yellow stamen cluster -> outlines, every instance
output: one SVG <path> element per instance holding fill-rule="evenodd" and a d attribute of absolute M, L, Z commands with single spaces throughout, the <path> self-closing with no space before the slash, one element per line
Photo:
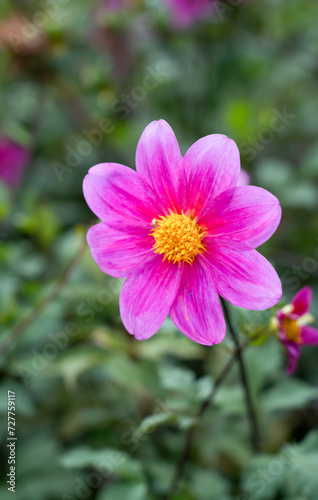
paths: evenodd
<path fill-rule="evenodd" d="M 297 321 L 289 318 L 284 318 L 280 321 L 282 321 L 282 325 L 285 331 L 287 339 L 293 342 L 299 343 L 303 342 L 301 341 L 300 332 L 300 328 L 298 324 L 297 325 Z"/>
<path fill-rule="evenodd" d="M 155 227 L 150 234 L 155 238 L 155 243 L 153 248 L 155 253 L 165 254 L 163 260 L 167 259 L 169 262 L 181 264 L 181 260 L 191 264 L 197 255 L 205 250 L 202 243 L 202 239 L 205 233 L 203 228 L 196 223 L 196 218 L 194 219 L 184 214 L 177 214 L 170 211 L 170 215 L 164 216 L 160 216 L 160 218 L 155 220 Z"/>

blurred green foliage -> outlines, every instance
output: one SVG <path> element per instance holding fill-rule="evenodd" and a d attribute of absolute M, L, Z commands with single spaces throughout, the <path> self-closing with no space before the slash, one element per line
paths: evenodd
<path fill-rule="evenodd" d="M 315 21 L 318 16 L 318 4 L 310 0 L 277 0 L 249 1 L 227 8 L 224 15 L 199 23 L 185 31 L 174 31 L 160 0 L 139 1 L 126 12 L 110 13 L 95 2 L 80 0 L 36 2 L 2 0 L 0 29 L 1 109 L 0 133 L 31 147 L 33 154 L 20 189 L 13 193 L 0 186 L 0 319 L 2 340 L 51 289 L 80 246 L 87 228 L 95 219 L 83 200 L 81 185 L 86 171 L 97 162 L 115 161 L 133 167 L 137 140 L 150 120 L 165 118 L 176 132 L 183 153 L 199 137 L 212 133 L 225 133 L 235 140 L 240 148 L 243 168 L 251 174 L 252 183 L 268 189 L 280 199 L 284 216 L 278 231 L 261 250 L 275 265 L 282 279 L 286 303 L 304 283 L 314 287 L 314 314 L 318 304 L 318 85 L 317 78 L 318 34 Z M 304 348 L 296 377 L 286 378 L 284 352 L 274 339 L 249 347 L 244 355 L 260 424 L 263 454 L 251 457 L 246 410 L 236 365 L 200 423 L 193 418 L 229 357 L 231 342 L 228 338 L 220 345 L 212 348 L 196 345 L 177 331 L 169 318 L 155 337 L 140 343 L 128 335 L 119 319 L 118 298 L 122 282 L 102 274 L 87 251 L 59 295 L 27 329 L 0 362 L 1 500 L 10 498 L 6 483 L 7 463 L 7 389 L 17 392 L 17 500 L 95 499 L 100 500 L 145 500 L 158 498 L 168 489 L 187 429 L 194 424 L 197 428 L 187 469 L 174 500 L 316 500 L 318 451 L 318 385 L 317 348 Z M 258 313 L 232 308 L 231 312 L 242 335 L 251 334 L 268 321 L 272 312 Z"/>

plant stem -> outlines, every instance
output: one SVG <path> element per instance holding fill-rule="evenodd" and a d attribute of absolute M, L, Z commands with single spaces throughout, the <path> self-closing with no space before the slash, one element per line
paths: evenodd
<path fill-rule="evenodd" d="M 204 401 L 203 401 L 201 406 L 195 415 L 196 419 L 200 419 L 203 415 L 211 403 L 216 394 L 218 389 L 229 373 L 236 359 L 238 359 L 241 352 L 246 346 L 250 340 L 247 340 L 241 347 L 239 344 L 235 351 L 223 369 L 219 376 L 215 381 L 212 389 L 210 393 Z M 176 490 L 183 475 L 184 471 L 191 447 L 195 430 L 195 426 L 191 426 L 187 433 L 185 443 L 177 464 L 174 476 L 167 494 L 163 498 L 163 500 L 169 500 L 172 495 Z"/>
<path fill-rule="evenodd" d="M 37 319 L 42 312 L 58 295 L 69 279 L 71 275 L 81 258 L 86 248 L 86 240 L 84 239 L 75 255 L 73 257 L 49 294 L 45 297 L 30 311 L 28 315 L 17 324 L 0 346 L 0 357 L 4 356 L 9 350 L 13 344 L 21 335 L 30 324 Z"/>
<path fill-rule="evenodd" d="M 246 405 L 247 407 L 250 425 L 251 442 L 253 450 L 255 454 L 259 453 L 260 449 L 259 442 L 259 435 L 257 419 L 247 378 L 246 370 L 243 357 L 242 352 L 239 341 L 238 336 L 233 326 L 229 312 L 227 304 L 221 296 L 221 302 L 223 307 L 225 318 L 227 323 L 235 345 L 236 347 L 242 385 L 244 390 Z"/>

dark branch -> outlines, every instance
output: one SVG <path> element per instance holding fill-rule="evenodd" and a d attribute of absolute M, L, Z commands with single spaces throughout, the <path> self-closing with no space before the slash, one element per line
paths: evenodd
<path fill-rule="evenodd" d="M 258 453 L 260 451 L 259 442 L 259 435 L 257 419 L 252 399 L 247 377 L 244 361 L 239 341 L 238 336 L 233 326 L 230 316 L 227 304 L 224 299 L 221 298 L 221 302 L 223 307 L 225 318 L 229 328 L 230 333 L 232 336 L 235 346 L 237 350 L 237 355 L 239 364 L 240 374 L 242 384 L 244 391 L 247 409 L 249 418 L 250 426 L 251 441 L 254 453 Z"/>
<path fill-rule="evenodd" d="M 203 401 L 201 406 L 195 415 L 196 419 L 200 419 L 210 405 L 223 381 L 224 381 L 231 369 L 236 359 L 239 359 L 242 350 L 245 348 L 249 341 L 247 340 L 242 346 L 238 346 L 232 356 L 227 363 L 219 376 L 215 381 L 212 389 L 207 398 Z M 195 431 L 195 425 L 189 428 L 187 433 L 185 443 L 177 464 L 174 476 L 168 492 L 164 497 L 163 500 L 168 500 L 176 490 L 184 472 L 191 447 L 193 438 Z"/>

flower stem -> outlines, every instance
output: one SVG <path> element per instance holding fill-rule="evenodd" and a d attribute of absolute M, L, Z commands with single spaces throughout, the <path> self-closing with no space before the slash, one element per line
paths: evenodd
<path fill-rule="evenodd" d="M 227 304 L 221 296 L 221 302 L 223 307 L 225 318 L 229 328 L 230 333 L 232 336 L 234 343 L 236 347 L 240 373 L 241 380 L 244 391 L 246 404 L 248 412 L 250 427 L 251 442 L 253 450 L 255 454 L 259 453 L 260 449 L 259 442 L 259 433 L 257 419 L 248 382 L 242 351 L 239 341 L 238 336 L 233 326 L 229 312 Z"/>
<path fill-rule="evenodd" d="M 196 427 L 192 425 L 188 430 L 183 448 L 177 464 L 175 472 L 169 490 L 163 498 L 163 500 L 169 500 L 170 498 L 176 490 L 183 475 L 191 447 L 194 434 Z M 239 359 L 239 353 L 245 348 L 249 341 L 248 339 L 242 346 L 238 345 L 233 354 L 214 383 L 213 387 L 210 393 L 201 405 L 195 416 L 197 420 L 201 418 L 211 403 L 216 394 L 218 389 L 229 373 L 236 359 Z"/>

